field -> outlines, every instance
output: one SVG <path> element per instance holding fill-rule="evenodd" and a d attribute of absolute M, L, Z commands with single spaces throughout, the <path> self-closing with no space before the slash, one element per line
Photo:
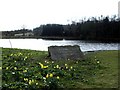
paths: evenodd
<path fill-rule="evenodd" d="M 19 49 L 2 48 L 2 68 L 0 68 L 2 71 L 2 87 L 7 90 L 10 89 L 14 89 L 18 90 L 21 89 L 23 90 L 28 89 L 30 90 L 42 88 L 40 89 L 48 89 L 55 90 L 59 88 L 78 88 L 76 89 L 85 88 L 118 88 L 118 51 L 116 50 L 105 51 L 101 51 L 86 53 L 85 55 L 85 59 L 83 60 L 68 60 L 54 61 L 49 58 L 51 57 L 48 57 L 48 52 L 44 51 L 27 50 Z"/>

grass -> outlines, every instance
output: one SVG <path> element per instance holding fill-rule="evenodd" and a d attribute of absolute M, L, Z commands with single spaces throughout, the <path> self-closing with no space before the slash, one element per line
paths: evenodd
<path fill-rule="evenodd" d="M 118 86 L 118 52 L 117 50 L 105 51 L 100 51 L 92 53 L 89 53 L 85 55 L 85 60 L 70 60 L 52 61 L 48 56 L 48 52 L 44 51 L 41 51 L 17 49 L 3 48 L 2 51 L 2 83 L 3 89 L 34 89 L 39 88 L 46 89 L 63 88 L 117 88 Z"/>

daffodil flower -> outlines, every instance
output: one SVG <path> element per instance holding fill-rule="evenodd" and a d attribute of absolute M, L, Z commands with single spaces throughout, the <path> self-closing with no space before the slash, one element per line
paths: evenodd
<path fill-rule="evenodd" d="M 67 66 L 67 64 L 64 65 Z"/>
<path fill-rule="evenodd" d="M 53 77 L 53 74 L 51 72 L 50 77 Z"/>
<path fill-rule="evenodd" d="M 35 84 L 38 85 L 38 83 Z"/>
<path fill-rule="evenodd" d="M 0 70 L 2 70 L 2 67 L 0 67 Z"/>
<path fill-rule="evenodd" d="M 14 67 L 14 70 L 17 70 L 17 67 Z"/>
<path fill-rule="evenodd" d="M 67 65 L 66 68 L 67 69 L 68 69 Z"/>
<path fill-rule="evenodd" d="M 72 65 L 70 68 L 73 69 Z"/>
<path fill-rule="evenodd" d="M 24 59 L 25 61 L 27 59 L 27 55 Z"/>
<path fill-rule="evenodd" d="M 28 78 L 24 78 L 24 81 L 28 81 Z"/>
<path fill-rule="evenodd" d="M 98 64 L 101 62 L 97 61 Z"/>
<path fill-rule="evenodd" d="M 23 70 L 23 72 L 27 72 L 27 70 Z"/>
<path fill-rule="evenodd" d="M 56 68 L 59 68 L 59 65 L 57 65 Z"/>
<path fill-rule="evenodd" d="M 57 76 L 57 80 L 58 79 L 61 77 Z"/>
<path fill-rule="evenodd" d="M 10 68 L 6 67 L 6 71 L 7 70 Z"/>
<path fill-rule="evenodd" d="M 42 67 L 40 68 L 42 68 L 45 66 L 41 63 L 38 64 Z"/>
<path fill-rule="evenodd" d="M 43 66 L 43 68 L 48 68 L 48 66 Z"/>
<path fill-rule="evenodd" d="M 13 54 L 9 55 L 12 56 L 13 56 Z"/>
<path fill-rule="evenodd" d="M 15 72 L 12 72 L 12 74 L 15 74 Z"/>
<path fill-rule="evenodd" d="M 33 84 L 32 83 L 32 80 L 29 80 L 29 85 Z"/>
<path fill-rule="evenodd" d="M 49 76 L 49 74 L 47 74 L 46 77 L 47 79 Z"/>

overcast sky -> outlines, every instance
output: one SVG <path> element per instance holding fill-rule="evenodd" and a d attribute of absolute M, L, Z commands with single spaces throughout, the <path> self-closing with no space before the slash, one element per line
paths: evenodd
<path fill-rule="evenodd" d="M 97 17 L 101 15 L 105 16 L 110 15 L 108 16 L 116 15 L 114 14 L 118 15 L 118 1 L 120 0 L 0 0 L 0 31 L 5 31 L 21 29 L 24 25 L 25 28 L 32 29 L 41 25 L 42 24 L 46 24 L 48 23 L 53 24 L 51 23 L 64 24 L 71 23 L 71 21 L 78 21 L 83 18 L 85 17 L 89 18 L 87 17 L 97 16 Z"/>

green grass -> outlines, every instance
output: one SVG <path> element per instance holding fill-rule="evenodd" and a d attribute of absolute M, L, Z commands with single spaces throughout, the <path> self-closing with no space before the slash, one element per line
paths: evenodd
<path fill-rule="evenodd" d="M 48 52 L 44 51 L 27 50 L 17 49 L 3 48 L 2 51 L 2 84 L 4 89 L 12 88 L 13 89 L 26 89 L 26 88 L 30 89 L 41 88 L 45 89 L 61 88 L 117 88 L 118 86 L 118 52 L 117 50 L 113 51 L 114 50 L 108 51 L 100 51 L 92 53 L 89 53 L 85 55 L 85 60 L 70 60 L 52 61 L 48 56 Z M 48 74 L 48 78 L 47 76 Z"/>

